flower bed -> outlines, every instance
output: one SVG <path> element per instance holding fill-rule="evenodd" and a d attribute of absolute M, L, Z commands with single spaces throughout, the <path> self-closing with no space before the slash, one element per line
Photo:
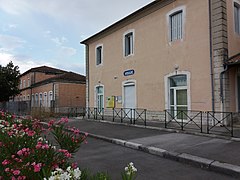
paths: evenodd
<path fill-rule="evenodd" d="M 0 179 L 24 180 L 25 179 L 47 179 L 51 180 L 56 179 L 98 179 L 111 179 L 106 173 L 99 173 L 92 175 L 86 170 L 81 171 L 73 161 L 74 154 L 80 147 L 82 143 L 86 141 L 87 134 L 81 135 L 79 130 L 73 127 L 66 130 L 66 123 L 68 123 L 68 118 L 62 118 L 58 121 L 49 121 L 47 128 L 44 128 L 42 123 L 38 120 L 30 117 L 16 117 L 8 113 L 0 112 L 0 162 L 1 160 L 0 169 Z M 122 179 L 127 180 L 135 179 L 136 175 L 136 169 L 131 162 L 122 174 Z M 47 133 L 51 133 L 58 144 L 57 148 L 45 138 Z"/>

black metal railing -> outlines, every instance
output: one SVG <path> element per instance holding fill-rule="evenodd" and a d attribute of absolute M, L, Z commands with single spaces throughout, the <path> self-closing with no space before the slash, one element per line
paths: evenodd
<path fill-rule="evenodd" d="M 100 120 L 104 120 L 123 123 L 137 124 L 147 126 L 151 126 L 182 130 L 183 131 L 192 131 L 201 133 L 212 134 L 216 134 L 224 136 L 234 136 L 234 132 L 235 129 L 236 133 L 235 134 L 240 134 L 240 127 L 238 132 L 234 126 L 233 113 L 229 112 L 218 112 L 204 111 L 182 110 L 167 110 L 155 112 L 157 116 L 153 116 L 153 111 L 149 111 L 145 109 L 121 108 L 103 108 L 90 107 L 86 108 L 73 108 L 69 109 L 69 114 L 72 114 L 76 116 L 82 116 L 89 119 Z"/>
<path fill-rule="evenodd" d="M 211 133 L 223 135 L 221 134 L 228 134 L 233 137 L 233 113 L 231 112 L 207 112 L 207 133 L 209 134 Z"/>
<path fill-rule="evenodd" d="M 174 128 L 183 130 L 186 129 L 190 129 L 199 130 L 202 134 L 203 130 L 203 126 L 202 111 L 198 111 L 180 110 L 165 110 L 165 128 Z"/>

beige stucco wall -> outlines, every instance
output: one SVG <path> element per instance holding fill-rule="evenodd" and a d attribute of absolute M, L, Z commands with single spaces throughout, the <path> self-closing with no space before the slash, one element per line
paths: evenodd
<path fill-rule="evenodd" d="M 211 110 L 211 91 L 209 50 L 208 5 L 208 0 L 195 1 L 191 0 L 177 0 L 177 1 L 109 35 L 89 45 L 89 65 L 90 107 L 95 107 L 94 87 L 99 84 L 104 85 L 104 90 L 105 108 L 106 106 L 106 97 L 111 95 L 118 96 L 122 96 L 122 82 L 131 79 L 136 80 L 137 108 L 146 108 L 150 110 L 161 110 L 165 109 L 165 91 L 164 76 L 175 71 L 175 65 L 179 66 L 179 71 L 186 71 L 190 72 L 190 98 L 191 100 L 190 109 L 195 110 Z M 179 6 L 183 6 L 186 11 L 183 40 L 169 43 L 168 34 L 167 15 L 170 11 Z M 127 31 L 132 29 L 135 31 L 135 37 L 134 56 L 125 58 L 123 55 L 123 34 Z M 103 65 L 96 67 L 95 54 L 95 49 L 98 44 L 103 44 Z M 123 72 L 129 69 L 135 69 L 135 75 L 123 77 Z M 117 104 L 117 107 L 122 107 L 122 104 Z"/>

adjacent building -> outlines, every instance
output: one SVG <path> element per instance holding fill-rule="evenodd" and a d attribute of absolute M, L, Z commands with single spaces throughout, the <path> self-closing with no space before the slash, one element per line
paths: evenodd
<path fill-rule="evenodd" d="M 20 75 L 20 87 L 21 92 L 18 96 L 14 98 L 14 101 L 24 101 L 28 102 L 31 108 L 43 108 L 46 110 L 53 110 L 56 112 L 62 111 L 60 110 L 64 108 L 75 107 L 85 107 L 86 93 L 86 81 L 85 76 L 71 72 L 66 71 L 54 68 L 45 66 L 33 68 Z"/>
<path fill-rule="evenodd" d="M 165 109 L 178 110 L 226 111 L 231 111 L 235 112 L 240 111 L 240 6 L 240 0 L 156 0 L 133 13 L 83 41 L 81 43 L 86 45 L 86 85 L 87 89 L 86 94 L 86 99 L 87 107 L 108 108 L 108 107 L 125 108 L 142 108 L 155 111 L 160 111 Z"/>

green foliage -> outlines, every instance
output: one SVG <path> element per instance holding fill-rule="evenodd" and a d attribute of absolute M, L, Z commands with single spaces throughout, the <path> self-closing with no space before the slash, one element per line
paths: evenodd
<path fill-rule="evenodd" d="M 19 68 L 18 66 L 13 66 L 15 65 L 11 62 L 9 62 L 6 67 L 0 65 L 0 93 L 1 91 L 0 97 L 0 101 L 8 101 L 9 99 L 9 97 L 14 96 L 20 93 L 19 88 L 18 90 L 19 81 L 19 77 L 20 73 Z"/>
<path fill-rule="evenodd" d="M 92 174 L 90 170 L 88 169 L 84 169 L 83 171 L 82 169 L 81 180 L 111 180 L 110 176 L 106 173 L 104 172 L 99 172 L 95 174 Z"/>

